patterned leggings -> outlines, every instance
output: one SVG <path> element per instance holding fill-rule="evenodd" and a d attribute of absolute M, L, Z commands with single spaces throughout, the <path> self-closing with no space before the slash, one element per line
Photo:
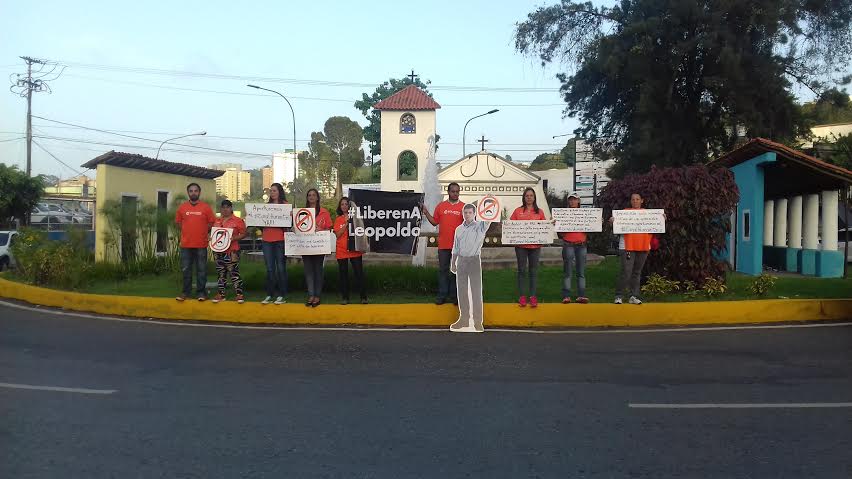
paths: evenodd
<path fill-rule="evenodd" d="M 218 273 L 218 293 L 224 296 L 227 284 L 227 280 L 229 275 L 237 295 L 243 295 L 243 285 L 239 270 L 239 251 L 232 253 L 217 253 L 214 255 L 217 273 Z"/>

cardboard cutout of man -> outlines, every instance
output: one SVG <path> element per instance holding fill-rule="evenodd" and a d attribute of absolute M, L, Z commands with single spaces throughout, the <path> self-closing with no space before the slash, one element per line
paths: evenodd
<path fill-rule="evenodd" d="M 457 293 L 460 314 L 458 320 L 449 327 L 451 332 L 484 332 L 483 321 L 483 306 L 482 283 L 481 250 L 486 233 L 491 223 L 484 221 L 476 221 L 476 207 L 472 204 L 466 204 L 463 209 L 463 215 L 464 221 L 455 231 L 452 251 L 451 270 L 456 275 Z"/>

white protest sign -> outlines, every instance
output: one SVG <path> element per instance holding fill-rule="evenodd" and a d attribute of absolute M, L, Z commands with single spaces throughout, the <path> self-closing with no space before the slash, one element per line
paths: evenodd
<path fill-rule="evenodd" d="M 316 227 L 315 220 L 315 210 L 312 208 L 299 208 L 293 212 L 294 224 L 294 231 L 298 233 L 313 233 Z"/>
<path fill-rule="evenodd" d="M 210 234 L 210 240 L 209 244 L 212 251 L 216 253 L 221 253 L 225 252 L 230 248 L 233 232 L 233 228 L 212 227 Z"/>
<path fill-rule="evenodd" d="M 602 208 L 551 208 L 552 218 L 556 221 L 555 226 L 555 231 L 560 232 L 602 232 Z"/>
<path fill-rule="evenodd" d="M 665 233 L 665 221 L 663 209 L 628 209 L 624 210 L 613 210 L 613 234 L 619 234 L 644 233 Z"/>
<path fill-rule="evenodd" d="M 477 205 L 477 219 L 481 221 L 490 222 L 499 221 L 502 210 L 502 206 L 500 200 L 492 195 L 486 195 L 478 200 Z"/>
<path fill-rule="evenodd" d="M 319 231 L 321 232 L 301 233 L 285 232 L 286 256 L 319 255 L 331 254 L 334 242 L 333 237 L 333 233 L 329 231 Z"/>
<path fill-rule="evenodd" d="M 503 245 L 537 244 L 552 244 L 554 237 L 554 230 L 551 221 L 526 220 L 507 220 L 502 222 L 502 230 L 501 241 Z"/>
<path fill-rule="evenodd" d="M 274 227 L 288 227 L 292 226 L 292 204 L 264 203 L 245 203 L 245 210 L 246 216 L 245 220 L 247 226 Z"/>

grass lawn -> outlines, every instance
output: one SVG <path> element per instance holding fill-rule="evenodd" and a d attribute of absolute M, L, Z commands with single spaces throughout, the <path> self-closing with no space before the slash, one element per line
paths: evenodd
<path fill-rule="evenodd" d="M 372 266 L 365 264 L 369 298 L 372 303 L 427 303 L 434 300 L 437 289 L 437 273 L 435 268 L 417 268 L 402 266 Z M 780 276 L 773 288 L 763 299 L 790 298 L 852 298 L 852 279 L 826 279 L 795 276 Z M 173 297 L 180 291 L 180 278 L 178 274 L 156 276 L 145 276 L 119 282 L 94 279 L 82 292 L 106 294 L 162 297 Z M 601 264 L 589 267 L 586 274 L 587 296 L 595 303 L 612 301 L 617 273 L 619 268 L 617 258 L 609 257 Z M 486 302 L 515 302 L 517 298 L 516 271 L 512 269 L 484 271 L 484 298 Z M 245 261 L 240 265 L 248 301 L 260 301 L 264 296 L 265 270 L 262 262 Z M 545 267 L 540 269 L 538 281 L 538 294 L 540 302 L 561 302 L 562 267 Z M 728 292 L 711 300 L 761 299 L 748 293 L 748 287 L 753 277 L 731 272 L 728 278 Z M 302 301 L 305 294 L 302 266 L 289 266 L 288 270 L 290 292 L 287 299 L 292 302 Z M 337 264 L 327 264 L 324 289 L 326 302 L 336 302 L 339 297 L 337 285 Z M 656 302 L 707 301 L 706 297 L 687 298 L 682 295 L 671 295 L 665 297 L 645 299 Z M 215 281 L 215 270 L 210 266 L 208 281 Z M 232 288 L 227 294 L 233 298 Z M 358 299 L 356 291 L 351 299 Z"/>

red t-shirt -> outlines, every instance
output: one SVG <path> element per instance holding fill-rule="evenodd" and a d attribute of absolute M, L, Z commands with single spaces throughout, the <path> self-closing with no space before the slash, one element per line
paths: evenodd
<path fill-rule="evenodd" d="M 444 250 L 452 250 L 456 228 L 464 222 L 463 213 L 464 203 L 460 201 L 453 204 L 448 201 L 443 201 L 437 205 L 434 211 L 433 218 L 438 224 L 438 248 Z"/>
<path fill-rule="evenodd" d="M 320 208 L 319 214 L 316 215 L 316 224 L 315 231 L 324 231 L 331 230 L 333 225 L 330 215 L 328 210 L 324 208 Z"/>
<path fill-rule="evenodd" d="M 181 237 L 180 246 L 183 248 L 207 248 L 209 243 L 208 235 L 210 227 L 214 222 L 216 218 L 212 210 L 209 205 L 199 200 L 195 205 L 186 200 L 178 209 L 176 213 L 175 222 L 181 226 Z"/>
<path fill-rule="evenodd" d="M 364 254 L 359 251 L 348 251 L 348 240 L 349 238 L 348 233 L 342 236 L 336 237 L 336 259 L 346 259 L 360 257 Z M 346 215 L 340 215 L 334 220 L 333 231 L 336 233 L 341 230 L 346 230 L 348 224 Z"/>
<path fill-rule="evenodd" d="M 246 226 L 244 221 L 240 218 L 233 215 L 227 219 L 223 218 L 217 218 L 214 223 L 215 227 L 229 228 L 233 229 L 232 238 L 237 236 L 246 232 Z M 231 246 L 226 252 L 227 253 L 238 251 L 240 250 L 239 241 L 235 239 L 232 239 Z"/>
<path fill-rule="evenodd" d="M 625 248 L 626 251 L 643 252 L 650 251 L 652 233 L 632 233 L 623 235 Z M 642 208 L 626 208 L 629 209 L 644 209 Z"/>
<path fill-rule="evenodd" d="M 537 214 L 533 209 L 527 210 L 523 207 L 519 207 L 514 210 L 509 220 L 546 220 L 543 210 L 540 207 Z M 534 244 L 525 244 L 523 245 L 514 245 L 517 247 L 531 249 L 541 248 L 542 245 Z"/>
<path fill-rule="evenodd" d="M 281 227 L 264 227 L 262 230 L 261 240 L 265 242 L 272 242 L 285 241 L 285 234 L 284 236 L 285 229 Z M 283 204 L 287 204 L 286 200 Z"/>

